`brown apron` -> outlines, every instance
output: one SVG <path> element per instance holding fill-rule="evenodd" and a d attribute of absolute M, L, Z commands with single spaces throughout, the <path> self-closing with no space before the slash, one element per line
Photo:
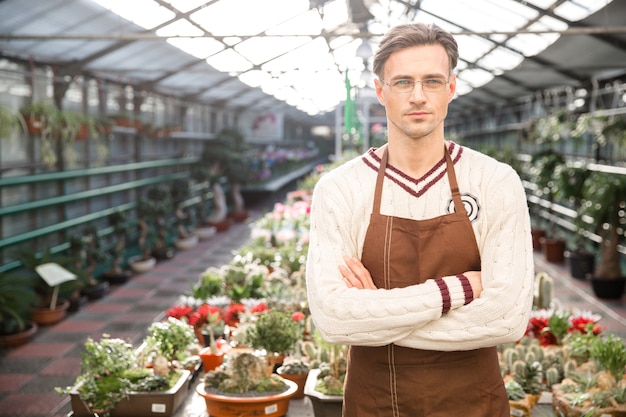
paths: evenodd
<path fill-rule="evenodd" d="M 345 384 L 343 413 L 344 417 L 388 416 L 399 417 L 510 417 L 509 405 L 498 362 L 496 347 L 452 352 L 413 349 L 391 344 L 379 347 L 350 346 L 348 368 Z M 455 208 L 454 213 L 419 221 L 380 214 L 382 187 L 387 161 L 387 149 L 385 149 L 378 173 L 372 215 L 364 243 L 362 262 L 372 275 L 375 284 L 380 288 L 396 288 L 421 283 L 427 280 L 480 269 L 480 257 L 473 230 L 462 203 L 452 162 L 448 150 L 444 152 L 447 165 L 447 172 Z"/>

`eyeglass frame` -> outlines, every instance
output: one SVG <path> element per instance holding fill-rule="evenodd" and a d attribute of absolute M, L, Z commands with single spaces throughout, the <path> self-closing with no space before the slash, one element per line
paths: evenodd
<path fill-rule="evenodd" d="M 409 81 L 413 86 L 410 91 L 401 91 L 403 92 L 394 91 L 391 83 L 381 78 L 380 80 L 383 84 L 388 86 L 391 92 L 395 94 L 409 94 L 414 92 L 415 88 L 418 83 L 422 86 L 422 92 L 440 92 L 445 91 L 445 86 L 450 83 L 450 76 L 442 85 L 440 90 L 432 90 L 424 89 L 424 82 L 430 80 L 436 80 L 440 81 L 444 79 L 441 78 L 431 77 L 420 80 L 402 79 L 395 80 L 397 81 Z"/>

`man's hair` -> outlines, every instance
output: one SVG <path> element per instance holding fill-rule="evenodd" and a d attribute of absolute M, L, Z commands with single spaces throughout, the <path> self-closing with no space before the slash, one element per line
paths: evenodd
<path fill-rule="evenodd" d="M 373 66 L 374 73 L 380 80 L 383 76 L 384 66 L 387 60 L 392 53 L 398 50 L 415 46 L 440 44 L 445 50 L 449 59 L 449 71 L 451 75 L 456 66 L 458 59 L 458 47 L 453 35 L 434 24 L 412 23 L 408 24 L 399 25 L 390 29 L 384 36 L 374 57 Z"/>

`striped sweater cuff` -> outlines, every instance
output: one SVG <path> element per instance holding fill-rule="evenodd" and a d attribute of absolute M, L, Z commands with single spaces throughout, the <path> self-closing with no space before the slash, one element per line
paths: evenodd
<path fill-rule="evenodd" d="M 468 278 L 464 275 L 460 273 L 457 277 L 461 283 L 461 284 L 463 288 L 465 299 L 464 305 L 466 305 L 470 303 L 474 298 L 473 291 L 470 283 Z"/>
<path fill-rule="evenodd" d="M 441 293 L 442 299 L 442 315 L 447 313 L 451 307 L 451 298 L 450 293 L 448 287 L 446 283 L 441 277 L 435 280 L 437 284 Z"/>

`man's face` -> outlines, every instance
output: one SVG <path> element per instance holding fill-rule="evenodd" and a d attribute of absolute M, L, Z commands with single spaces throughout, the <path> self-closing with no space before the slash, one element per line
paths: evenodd
<path fill-rule="evenodd" d="M 439 45 L 423 45 L 403 49 L 393 52 L 385 63 L 383 80 L 375 80 L 377 96 L 380 102 L 386 109 L 390 137 L 398 134 L 414 139 L 439 135 L 443 136 L 443 122 L 447 114 L 448 103 L 453 99 L 456 88 L 456 76 L 449 76 L 449 60 L 444 48 Z M 441 91 L 424 91 L 421 82 L 428 79 L 435 79 L 442 80 L 446 83 Z M 417 82 L 412 92 L 392 92 L 389 84 L 405 84 L 408 82 Z"/>

